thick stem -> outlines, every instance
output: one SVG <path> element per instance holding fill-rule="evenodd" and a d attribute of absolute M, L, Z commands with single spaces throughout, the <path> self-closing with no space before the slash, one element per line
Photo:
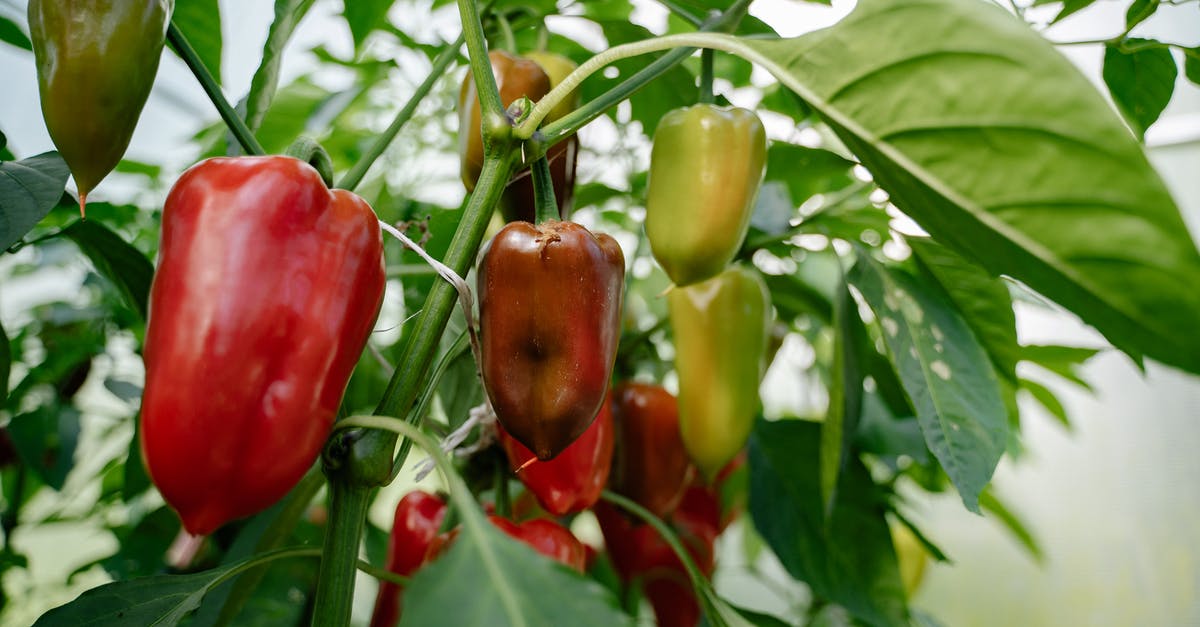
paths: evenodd
<path fill-rule="evenodd" d="M 330 482 L 332 515 L 325 533 L 313 612 L 312 624 L 316 626 L 335 625 L 346 625 L 350 622 L 360 539 L 364 529 L 366 512 L 370 502 L 371 488 L 337 482 Z"/>
<path fill-rule="evenodd" d="M 221 117 L 241 146 L 245 153 L 253 155 L 264 155 L 265 151 L 241 118 L 225 98 L 219 86 L 182 33 L 172 22 L 168 27 L 167 38 L 172 47 L 188 66 L 218 111 Z"/>
<path fill-rule="evenodd" d="M 556 220 L 560 217 L 555 197 L 552 177 L 546 156 L 542 156 L 535 161 L 532 168 L 535 202 L 535 219 L 538 224 L 551 220 Z"/>
<path fill-rule="evenodd" d="M 402 128 L 413 116 L 418 106 L 433 88 L 434 84 L 444 76 L 448 67 L 454 62 L 465 39 L 465 34 L 460 34 L 456 41 L 444 48 L 433 63 L 430 73 L 419 86 L 386 130 L 381 134 L 367 151 L 342 178 L 337 184 L 337 187 L 352 191 L 360 183 L 376 160 L 383 154 Z"/>
<path fill-rule="evenodd" d="M 471 64 L 471 70 L 476 90 L 481 106 L 482 129 L 486 147 L 488 138 L 496 134 L 500 126 L 504 126 L 506 134 L 509 128 L 488 55 L 486 40 L 475 1 L 471 0 L 458 0 L 458 6 Z"/>

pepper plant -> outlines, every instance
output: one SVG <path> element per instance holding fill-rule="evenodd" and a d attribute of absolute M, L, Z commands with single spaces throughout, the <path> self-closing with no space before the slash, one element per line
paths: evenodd
<path fill-rule="evenodd" d="M 232 103 L 222 87 L 221 13 L 213 2 L 29 2 L 29 23 L 3 18 L 0 35 L 38 68 L 43 116 L 58 150 L 18 156 L 0 136 L 0 240 L 6 279 L 90 263 L 76 295 L 31 306 L 0 328 L 0 453 L 4 541 L 0 572 L 24 570 L 45 559 L 13 542 L 27 529 L 57 521 L 88 522 L 116 540 L 112 552 L 76 570 L 97 584 L 27 617 L 3 589 L 0 611 L 39 624 L 205 624 L 620 625 L 652 611 L 660 625 L 822 624 L 843 616 L 868 625 L 933 624 L 935 617 L 908 604 L 927 556 L 946 557 L 906 516 L 902 482 L 921 494 L 954 491 L 969 511 L 995 513 L 1035 552 L 1036 541 L 987 487 L 999 460 L 1021 453 L 1019 391 L 1061 409 L 1045 385 L 1018 375 L 1018 362 L 1039 363 L 1070 378 L 1095 349 L 1019 344 L 1013 301 L 1040 299 L 1072 312 L 1128 357 L 1200 374 L 1200 254 L 1140 141 L 1173 96 L 1178 48 L 1187 78 L 1200 81 L 1196 49 L 1130 36 L 1160 2 L 1133 0 L 1122 34 L 1104 42 L 1108 102 L 1028 21 L 1023 2 L 863 0 L 833 27 L 786 39 L 753 13 L 753 0 L 663 0 L 665 33 L 632 22 L 634 3 L 521 0 L 344 3 L 354 54 L 312 50 L 320 66 L 354 74 L 354 87 L 332 94 L 311 74 L 280 85 L 285 45 L 318 2 L 279 0 L 248 94 Z M 120 160 L 151 87 L 163 45 L 188 66 L 220 117 L 179 151 L 193 167 Z M 715 549 L 731 523 L 773 555 L 805 594 L 778 617 L 750 610 L 712 585 Z M 828 393 L 803 416 L 763 411 L 761 381 L 785 339 L 812 347 L 811 375 Z M 425 201 L 420 154 L 457 151 L 461 171 L 431 175 L 466 185 L 460 206 Z M 440 43 L 388 19 L 411 11 L 455 15 L 462 35 Z M 411 481 L 415 458 L 428 458 L 441 482 L 401 499 L 386 487 Z M 131 204 L 105 202 L 105 177 L 111 171 L 146 188 Z M 374 616 L 354 610 L 359 570 L 380 581 Z M 400 58 L 429 65 L 418 85 L 396 78 Z M 617 138 L 611 147 L 588 146 L 593 123 Z M 97 397 L 122 408 L 113 419 L 94 421 Z M 570 36 L 570 22 L 602 35 L 603 45 Z M 1056 21 L 1092 3 L 1064 2 Z M 374 503 L 388 520 L 367 520 Z"/>

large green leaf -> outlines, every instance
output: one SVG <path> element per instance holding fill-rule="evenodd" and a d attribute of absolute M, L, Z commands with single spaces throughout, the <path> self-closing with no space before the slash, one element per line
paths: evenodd
<path fill-rule="evenodd" d="M 47 152 L 27 159 L 0 163 L 0 250 L 6 249 L 19 240 L 54 207 L 62 196 L 69 173 L 67 165 L 56 152 Z"/>
<path fill-rule="evenodd" d="M 819 425 L 794 419 L 771 423 L 763 421 L 757 423 L 749 444 L 750 487 L 749 509 L 755 526 L 792 576 L 808 584 L 816 596 L 843 606 L 865 621 L 875 625 L 906 625 L 907 612 L 904 592 L 881 497 L 865 466 L 855 457 L 848 459 L 840 479 L 836 499 L 829 517 L 821 500 L 819 457 L 821 430 Z"/>
<path fill-rule="evenodd" d="M 98 272 L 117 286 L 129 305 L 146 320 L 148 310 L 148 294 L 154 271 L 152 264 L 145 256 L 115 233 L 94 220 L 80 220 L 68 226 L 62 233 L 76 243 L 94 264 Z"/>
<path fill-rule="evenodd" d="M 831 28 L 789 40 L 746 40 L 713 35 L 714 45 L 758 62 L 801 96 L 824 118 L 889 193 L 893 201 L 939 241 L 996 274 L 1009 274 L 1071 310 L 1137 360 L 1143 355 L 1194 372 L 1200 372 L 1200 334 L 1192 332 L 1200 310 L 1200 257 L 1171 197 L 1134 138 L 1091 84 L 1047 42 L 1004 10 L 989 3 L 960 0 L 862 1 L 851 15 Z"/>
<path fill-rule="evenodd" d="M 219 84 L 221 79 L 222 39 L 220 10 L 217 0 L 175 0 L 172 22 L 185 36 L 209 72 Z"/>
<path fill-rule="evenodd" d="M 27 34 L 14 22 L 8 18 L 0 17 L 0 41 L 4 42 L 28 51 L 32 51 L 32 44 Z"/>
<path fill-rule="evenodd" d="M 264 44 L 262 60 L 252 79 L 251 86 L 243 102 L 247 126 L 254 132 L 258 129 L 274 97 L 278 84 L 284 49 L 296 27 L 313 4 L 313 0 L 275 0 L 275 16 Z"/>
<path fill-rule="evenodd" d="M 1005 448 L 1008 430 L 1007 410 L 1000 391 L 1000 382 L 986 354 L 963 319 L 948 302 L 933 290 L 903 273 L 886 267 L 863 255 L 850 274 L 850 279 L 876 315 L 891 360 L 914 408 L 927 444 L 958 490 L 965 506 L 972 511 L 979 512 L 978 496 L 990 479 Z"/>
<path fill-rule="evenodd" d="M 350 29 L 356 50 L 360 50 L 369 33 L 383 23 L 389 9 L 393 4 L 392 0 L 353 0 L 345 3 L 344 16 Z"/>
<path fill-rule="evenodd" d="M 415 575 L 406 590 L 401 625 L 454 625 L 458 627 L 520 625 L 527 627 L 569 625 L 581 627 L 626 625 L 630 619 L 618 609 L 616 598 L 599 584 L 536 552 L 526 544 L 516 541 L 484 521 L 479 511 L 464 513 L 479 520 L 470 528 L 465 524 L 450 550 Z M 464 591 L 469 591 L 469 601 L 463 598 Z"/>

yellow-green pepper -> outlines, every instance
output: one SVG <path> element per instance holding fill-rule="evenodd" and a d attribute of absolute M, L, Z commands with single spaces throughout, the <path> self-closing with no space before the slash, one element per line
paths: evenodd
<path fill-rule="evenodd" d="M 668 292 L 669 317 L 674 334 L 676 367 L 679 383 L 678 405 L 681 436 L 686 450 L 697 467 L 710 480 L 743 448 L 749 436 L 760 404 L 759 390 L 771 320 L 770 296 L 764 283 L 755 270 L 734 265 L 713 279 L 687 287 L 677 287 Z"/>
<path fill-rule="evenodd" d="M 762 123 L 751 110 L 699 104 L 669 112 L 661 119 L 655 132 L 649 172 L 645 228 L 653 255 L 676 285 L 685 286 L 714 277 L 727 267 L 738 251 L 746 235 L 758 191 L 765 172 L 766 136 Z"/>

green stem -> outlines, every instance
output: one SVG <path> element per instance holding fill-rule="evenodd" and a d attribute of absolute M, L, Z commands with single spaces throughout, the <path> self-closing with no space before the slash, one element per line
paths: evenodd
<path fill-rule="evenodd" d="M 495 13 L 494 17 L 499 28 L 502 40 L 501 43 L 504 50 L 513 54 L 517 54 L 517 46 L 512 26 L 508 19 L 503 14 Z"/>
<path fill-rule="evenodd" d="M 659 0 L 659 2 L 672 13 L 694 26 L 698 28 L 702 26 L 703 20 L 692 13 L 677 3 L 671 0 Z"/>
<path fill-rule="evenodd" d="M 711 49 L 704 49 L 701 54 L 701 73 L 699 79 L 699 93 L 698 102 L 704 104 L 712 104 L 714 100 L 713 84 L 714 78 L 714 51 Z"/>
<path fill-rule="evenodd" d="M 652 527 L 665 541 L 680 560 L 688 574 L 694 587 L 698 589 L 706 585 L 707 580 L 700 569 L 696 565 L 690 554 L 685 550 L 676 533 L 672 530 L 660 519 L 651 512 L 632 500 L 606 489 L 602 493 L 602 499 L 612 503 L 634 514 Z"/>
<path fill-rule="evenodd" d="M 439 384 L 449 366 L 455 359 L 469 348 L 469 335 L 464 329 L 453 344 L 447 350 L 425 383 L 416 408 L 409 420 L 410 424 L 419 426 L 427 414 Z M 392 480 L 399 473 L 412 445 L 412 440 L 405 439 L 401 444 L 394 460 L 391 475 Z"/>
<path fill-rule="evenodd" d="M 667 50 L 672 50 L 614 88 L 570 114 L 548 125 L 542 132 L 545 145 L 549 147 L 562 138 L 571 134 L 693 53 L 696 48 L 730 49 L 729 42 L 712 34 L 716 32 L 732 30 L 745 13 L 751 0 L 740 0 L 719 16 L 705 22 L 702 32 L 666 36 L 618 46 L 597 54 L 574 71 L 537 103 L 530 116 L 512 132 L 519 139 L 529 139 L 547 115 L 591 74 L 616 61 L 638 55 Z"/>
<path fill-rule="evenodd" d="M 508 477 L 509 469 L 507 464 L 505 455 L 495 455 L 496 464 L 493 489 L 495 509 L 496 515 L 506 518 L 511 517 L 511 502 Z"/>
<path fill-rule="evenodd" d="M 333 164 L 331 158 L 318 142 L 308 136 L 301 136 L 290 145 L 286 152 L 287 155 L 305 162 L 314 167 L 321 177 L 326 187 L 333 188 Z"/>
<path fill-rule="evenodd" d="M 510 129 L 489 60 L 486 41 L 475 0 L 458 0 L 461 21 L 470 59 L 472 75 L 481 107 L 482 131 L 486 150 L 490 138 L 499 134 L 508 134 Z"/>
<path fill-rule="evenodd" d="M 355 571 L 360 541 L 365 525 L 365 519 L 372 491 L 369 487 L 338 482 L 331 482 L 331 517 L 325 533 L 313 612 L 312 626 L 346 625 L 350 623 L 355 585 Z"/>
<path fill-rule="evenodd" d="M 352 191 L 360 183 L 376 160 L 383 154 L 405 124 L 411 119 L 419 105 L 432 89 L 436 82 L 444 76 L 447 68 L 456 60 L 466 35 L 460 34 L 456 41 L 445 47 L 433 63 L 430 73 L 418 87 L 403 108 L 397 114 L 390 125 L 375 141 L 367 151 L 342 178 L 337 184 L 338 188 Z"/>
<path fill-rule="evenodd" d="M 168 28 L 167 39 L 172 47 L 188 66 L 216 108 L 221 117 L 242 148 L 245 153 L 253 155 L 265 155 L 265 151 L 252 132 L 225 98 L 218 84 L 180 30 L 172 22 Z"/>
<path fill-rule="evenodd" d="M 544 155 L 533 162 L 532 171 L 535 200 L 535 222 L 541 223 L 551 220 L 556 220 L 560 217 L 555 197 L 552 178 L 547 159 Z"/>

